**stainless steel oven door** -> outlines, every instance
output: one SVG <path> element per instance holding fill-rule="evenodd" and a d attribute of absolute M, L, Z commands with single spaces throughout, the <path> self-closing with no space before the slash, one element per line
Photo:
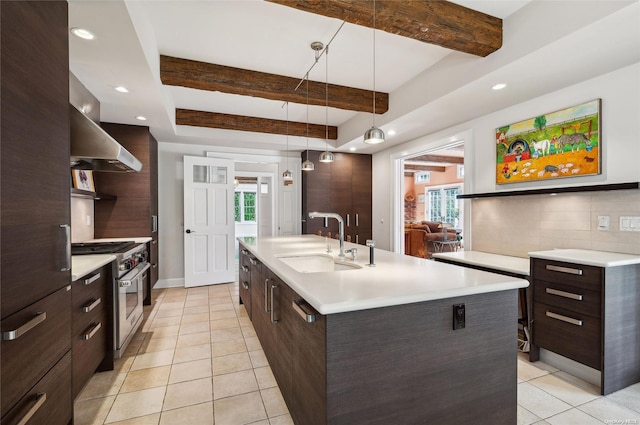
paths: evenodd
<path fill-rule="evenodd" d="M 145 262 L 138 265 L 122 277 L 116 280 L 117 298 L 117 302 L 118 308 L 116 312 L 117 316 L 115 350 L 115 357 L 119 358 L 133 336 L 142 321 L 143 313 L 143 288 L 147 273 L 150 267 L 150 263 Z"/>

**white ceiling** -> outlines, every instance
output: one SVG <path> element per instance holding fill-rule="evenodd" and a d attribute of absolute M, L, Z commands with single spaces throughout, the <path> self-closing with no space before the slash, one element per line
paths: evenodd
<path fill-rule="evenodd" d="M 69 0 L 69 26 L 86 28 L 97 35 L 91 42 L 70 35 L 70 70 L 101 101 L 101 121 L 150 126 L 158 141 L 228 147 L 282 150 L 286 143 L 286 136 L 182 126 L 175 126 L 174 108 L 184 108 L 284 120 L 287 113 L 282 102 L 251 97 L 165 86 L 160 83 L 158 64 L 160 54 L 294 77 L 302 79 L 315 59 L 309 44 L 314 41 L 328 42 L 341 25 L 341 21 L 258 0 L 162 1 L 103 1 Z M 386 131 L 397 130 L 384 145 L 370 147 L 361 142 L 361 136 L 371 124 L 371 114 L 309 106 L 308 122 L 322 124 L 338 126 L 339 140 L 333 143 L 339 151 L 354 147 L 360 152 L 371 153 L 456 124 L 638 60 L 638 26 L 623 28 L 638 12 L 637 2 L 605 1 L 594 2 L 525 0 L 521 1 L 457 0 L 459 4 L 504 19 L 504 48 L 483 59 L 379 31 L 376 32 L 376 90 L 390 93 L 390 111 L 375 120 Z M 331 44 L 328 67 L 329 83 L 372 90 L 373 86 L 373 30 L 346 23 Z M 601 25 L 602 29 L 591 43 L 588 57 L 581 51 L 570 51 L 577 59 L 569 62 L 567 50 L 594 32 L 585 32 L 590 25 Z M 307 105 L 289 104 L 290 121 L 307 122 Z M 309 75 L 312 80 L 325 81 L 326 62 L 323 57 Z M 498 97 L 487 88 L 501 79 L 509 82 L 509 87 Z M 307 138 L 289 137 L 290 146 L 297 151 L 306 148 Z M 546 17 L 537 24 L 541 32 L 532 36 L 527 30 L 536 16 Z M 310 149 L 324 149 L 325 140 L 310 139 Z M 112 89 L 121 84 L 130 89 L 129 94 L 118 93 Z M 630 4 L 631 15 L 616 12 Z M 558 17 L 547 18 L 550 8 L 556 8 Z M 142 114 L 149 119 L 143 123 L 134 118 Z M 588 67 L 576 69 L 576 64 L 589 63 Z M 572 15 L 576 20 L 561 21 Z"/>

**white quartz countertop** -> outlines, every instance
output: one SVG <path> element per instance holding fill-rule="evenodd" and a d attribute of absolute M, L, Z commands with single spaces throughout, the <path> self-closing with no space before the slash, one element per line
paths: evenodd
<path fill-rule="evenodd" d="M 535 258 L 559 261 L 602 267 L 613 267 L 640 263 L 640 256 L 635 255 L 611 252 L 576 249 L 556 249 L 552 250 L 529 252 L 530 257 Z"/>
<path fill-rule="evenodd" d="M 463 296 L 514 289 L 529 286 L 526 280 L 394 253 L 376 248 L 374 255 L 376 267 L 368 267 L 370 249 L 366 246 L 345 242 L 345 248 L 358 247 L 358 263 L 362 269 L 313 273 L 300 273 L 276 258 L 285 254 L 326 253 L 326 238 L 313 235 L 293 235 L 267 238 L 237 238 L 247 249 L 321 314 L 331 314 Z M 331 255 L 338 257 L 340 243 L 334 239 L 328 239 L 333 251 Z"/>
<path fill-rule="evenodd" d="M 130 237 L 126 238 L 104 238 L 88 240 L 83 242 L 121 242 L 132 241 L 136 243 L 146 243 L 151 241 L 153 237 Z"/>
<path fill-rule="evenodd" d="M 496 254 L 479 251 L 457 251 L 459 252 L 434 253 L 433 257 L 447 260 L 453 262 L 483 267 L 499 271 L 507 272 L 524 276 L 530 276 L 530 263 L 529 258 L 525 258 L 510 256 Z"/>
<path fill-rule="evenodd" d="M 78 255 L 72 256 L 72 260 L 71 275 L 72 281 L 75 281 L 97 269 L 115 260 L 115 256 L 111 254 L 96 254 L 94 255 Z"/>

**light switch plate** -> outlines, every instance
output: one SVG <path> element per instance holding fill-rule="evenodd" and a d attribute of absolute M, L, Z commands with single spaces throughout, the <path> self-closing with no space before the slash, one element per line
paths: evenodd
<path fill-rule="evenodd" d="M 634 216 L 620 216 L 620 231 L 640 231 L 640 217 Z"/>
<path fill-rule="evenodd" d="M 606 231 L 609 230 L 610 224 L 610 216 L 598 216 L 598 230 Z"/>

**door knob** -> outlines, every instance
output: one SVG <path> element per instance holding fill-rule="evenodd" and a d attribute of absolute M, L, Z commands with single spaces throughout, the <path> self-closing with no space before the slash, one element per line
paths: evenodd
<path fill-rule="evenodd" d="M 188 229 L 186 231 L 187 235 L 188 234 L 192 233 L 192 230 Z M 193 233 L 195 233 L 194 231 Z"/>

